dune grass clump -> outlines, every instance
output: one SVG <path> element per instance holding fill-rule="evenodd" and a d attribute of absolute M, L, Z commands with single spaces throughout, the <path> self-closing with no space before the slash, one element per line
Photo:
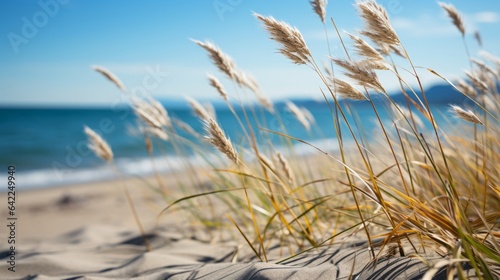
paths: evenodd
<path fill-rule="evenodd" d="M 234 85 L 234 92 L 225 89 L 224 83 L 213 75 L 208 75 L 209 83 L 226 103 L 238 123 L 243 139 L 235 143 L 226 137 L 214 114 L 193 99 L 188 99 L 194 111 L 203 124 L 204 131 L 195 131 L 181 120 L 170 120 L 164 108 L 153 101 L 134 102 L 134 110 L 147 130 L 144 136 L 154 135 L 171 143 L 177 153 L 191 151 L 204 158 L 211 171 L 207 173 L 210 188 L 203 187 L 198 169 L 186 163 L 188 173 L 193 176 L 192 186 L 183 186 L 180 198 L 163 194 L 168 206 L 159 214 L 166 215 L 176 207 L 186 210 L 211 233 L 236 230 L 258 259 L 267 261 L 270 250 L 278 245 L 282 257 L 289 258 L 311 250 L 355 240 L 365 240 L 374 263 L 387 254 L 420 259 L 429 266 L 428 280 L 441 269 L 464 280 L 471 270 L 478 278 L 493 279 L 500 276 L 500 135 L 499 58 L 483 53 L 484 61 L 466 57 L 472 64 L 466 80 L 451 82 L 432 69 L 426 71 L 441 78 L 470 100 L 472 109 L 451 105 L 450 114 L 462 120 L 445 131 L 437 122 L 420 79 L 420 74 L 391 23 L 386 10 L 375 1 L 357 1 L 355 5 L 365 26 L 358 34 L 346 34 L 352 40 L 355 53 L 349 53 L 333 19 L 330 20 L 344 47 L 345 53 L 333 56 L 322 71 L 299 30 L 287 23 L 269 16 L 253 13 L 278 46 L 278 51 L 298 67 L 309 66 L 317 75 L 321 88 L 317 93 L 331 109 L 333 127 L 317 127 L 319 131 L 329 129 L 335 130 L 338 151 L 326 151 L 288 133 L 286 126 L 270 101 L 260 90 L 257 82 L 248 74 L 237 68 L 233 60 L 212 42 L 192 41 L 205 50 L 217 69 Z M 376 134 L 371 138 L 358 120 L 349 100 L 368 103 L 376 116 Z M 398 104 L 388 95 L 378 77 L 379 70 L 391 73 L 406 98 L 405 104 Z M 309 112 L 290 102 L 286 106 L 310 134 L 315 123 Z M 458 11 L 451 4 L 439 3 L 459 30 L 468 53 L 464 24 Z M 326 1 L 311 1 L 313 10 L 326 26 Z M 295 149 L 295 143 L 305 144 L 316 150 L 317 154 L 299 157 Z M 280 125 L 269 128 L 262 110 L 267 110 Z M 258 105 L 244 103 L 242 97 L 250 91 L 254 94 Z M 97 69 L 121 89 L 125 89 L 117 78 Z M 412 74 L 415 81 L 404 80 L 399 73 L 402 69 Z M 441 255 L 443 262 L 431 262 L 425 257 L 434 254 Z M 181 129 L 200 140 L 194 141 L 179 135 Z M 278 147 L 269 140 L 278 136 L 283 144 Z M 392 122 L 388 123 L 379 116 L 388 113 Z M 393 56 L 398 56 L 403 65 L 395 65 Z M 374 102 L 374 96 L 384 99 L 382 104 Z M 199 201 L 205 201 L 209 211 L 199 205 Z M 155 133 L 151 129 L 160 130 L 162 134 Z M 416 82 L 418 89 L 410 87 Z"/>

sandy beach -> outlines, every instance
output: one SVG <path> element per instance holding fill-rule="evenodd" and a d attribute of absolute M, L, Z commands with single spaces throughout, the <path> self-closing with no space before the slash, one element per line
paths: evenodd
<path fill-rule="evenodd" d="M 317 249 L 277 264 L 280 259 L 277 246 L 269 251 L 270 261 L 266 263 L 256 260 L 242 241 L 229 238 L 215 240 L 199 239 L 179 213 L 161 219 L 157 227 L 155 218 L 165 203 L 146 192 L 140 182 L 130 178 L 127 182 L 152 249 L 147 252 L 140 234 L 135 224 L 121 187 L 124 183 L 120 180 L 17 192 L 15 240 L 15 264 L 9 263 L 10 250 L 5 238 L 8 233 L 2 230 L 0 275 L 2 279 L 350 279 L 351 275 L 357 279 L 419 279 L 429 268 L 418 258 L 400 256 L 386 252 L 374 266 L 365 242 L 351 242 Z M 439 260 L 438 256 L 429 254 L 428 261 Z M 2 210 L 2 219 L 6 220 L 9 212 Z M 1 193 L 0 201 L 7 201 L 6 193 Z M 154 178 L 148 178 L 143 183 Z"/>

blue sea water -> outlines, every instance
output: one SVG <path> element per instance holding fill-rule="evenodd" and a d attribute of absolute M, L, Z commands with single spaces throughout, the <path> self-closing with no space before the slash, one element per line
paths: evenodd
<path fill-rule="evenodd" d="M 50 108 L 0 108 L 0 169 L 5 171 L 0 176 L 0 180 L 6 181 L 8 165 L 16 165 L 18 187 L 24 189 L 79 183 L 113 178 L 115 174 L 110 167 L 90 152 L 86 146 L 86 137 L 82 130 L 85 125 L 99 132 L 112 148 L 115 156 L 115 162 L 123 174 L 145 176 L 153 171 L 146 150 L 144 140 L 137 132 L 137 119 L 129 108 L 114 109 L 108 108 Z M 265 132 L 258 128 L 263 127 L 278 131 L 284 126 L 288 135 L 311 142 L 326 150 L 333 150 L 337 148 L 335 137 L 331 108 L 323 101 L 295 101 L 296 105 L 305 107 L 313 114 L 316 123 L 308 133 L 282 103 L 276 104 L 277 115 L 272 115 L 261 108 L 246 108 L 253 128 L 262 143 L 272 142 L 277 148 L 285 142 L 283 137 Z M 243 133 L 235 117 L 225 105 L 215 105 L 217 119 L 224 131 L 237 146 L 241 142 Z M 155 158 L 168 157 L 168 162 L 157 160 L 157 167 L 163 171 L 174 170 L 181 167 L 180 158 L 168 141 L 158 146 L 159 142 L 155 141 Z M 351 103 L 350 107 L 357 117 L 356 118 L 363 126 L 368 138 L 372 137 L 371 132 L 379 129 L 369 103 Z M 203 127 L 199 120 L 192 112 L 188 106 L 170 106 L 166 103 L 166 108 L 171 118 L 179 119 L 188 124 L 198 133 L 203 134 Z M 447 104 L 432 104 L 439 122 L 445 124 L 444 115 L 447 108 Z M 383 120 L 390 127 L 392 122 L 386 110 L 379 111 Z M 178 128 L 179 135 L 193 141 L 200 140 Z M 314 151 L 298 144 L 297 148 L 299 152 L 307 153 Z M 240 108 L 237 113 L 244 122 L 244 116 Z M 188 151 L 181 157 L 190 157 L 194 155 Z M 252 116 L 253 111 L 258 116 L 259 124 Z M 192 163 L 196 164 L 195 156 Z"/>

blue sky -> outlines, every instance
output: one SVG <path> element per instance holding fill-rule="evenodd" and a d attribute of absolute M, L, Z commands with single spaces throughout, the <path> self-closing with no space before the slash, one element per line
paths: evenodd
<path fill-rule="evenodd" d="M 91 69 L 92 64 L 104 66 L 116 74 L 130 91 L 144 90 L 156 98 L 165 99 L 189 96 L 201 99 L 217 98 L 216 92 L 207 84 L 206 73 L 216 74 L 231 93 L 233 87 L 210 62 L 205 52 L 188 39 L 211 40 L 234 59 L 239 68 L 251 73 L 258 80 L 263 92 L 273 99 L 302 96 L 321 96 L 319 91 L 320 81 L 308 67 L 295 65 L 276 52 L 277 45 L 271 41 L 262 26 L 252 15 L 253 11 L 285 21 L 297 27 L 302 33 L 316 60 L 326 62 L 328 54 L 323 25 L 306 0 L 288 1 L 211 0 L 207 1 L 180 0 L 160 1 L 41 0 L 37 1 L 0 1 L 0 35 L 0 105 L 70 106 L 109 105 L 121 97 L 119 90 Z M 452 79 L 460 77 L 463 70 L 469 66 L 460 35 L 435 1 L 399 0 L 379 0 L 387 9 L 393 25 L 416 65 L 432 68 Z M 500 39 L 497 34 L 500 26 L 500 1 L 458 1 L 451 1 L 463 15 L 468 29 L 467 40 L 472 56 L 476 57 L 480 49 L 471 34 L 478 29 L 483 37 L 484 50 L 500 56 Z M 333 17 L 340 29 L 354 33 L 362 28 L 362 22 L 357 16 L 352 1 L 330 0 L 327 10 L 327 17 Z M 345 57 L 331 24 L 326 24 L 334 57 Z M 398 87 L 389 76 L 382 74 L 379 78 L 387 89 L 394 90 Z M 422 79 L 427 86 L 436 83 L 436 78 L 422 70 Z"/>

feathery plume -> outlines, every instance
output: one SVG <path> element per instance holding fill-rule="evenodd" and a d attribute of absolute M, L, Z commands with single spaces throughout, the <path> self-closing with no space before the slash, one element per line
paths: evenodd
<path fill-rule="evenodd" d="M 147 127 L 142 127 L 141 129 L 143 133 L 148 133 L 146 134 L 151 135 L 165 141 L 169 139 L 169 137 L 167 133 L 162 129 L 156 127 L 146 126 Z"/>
<path fill-rule="evenodd" d="M 155 114 L 161 124 L 167 127 L 171 127 L 171 121 L 169 116 L 168 113 L 164 107 L 160 102 L 153 98 L 149 97 L 148 101 L 151 106 L 150 108 L 153 114 Z"/>
<path fill-rule="evenodd" d="M 385 60 L 380 53 L 363 39 L 350 33 L 346 32 L 354 42 L 354 46 L 357 54 L 366 58 L 360 62 L 363 66 L 369 69 L 385 70 L 389 69 L 385 62 Z M 390 45 L 384 44 L 385 47 Z"/>
<path fill-rule="evenodd" d="M 390 45 L 389 46 L 390 50 L 397 55 L 404 58 L 408 58 L 407 57 L 403 52 L 400 46 Z"/>
<path fill-rule="evenodd" d="M 474 86 L 482 92 L 484 93 L 488 93 L 489 92 L 489 88 L 487 84 L 483 81 L 486 80 L 481 77 L 481 72 L 474 71 L 474 72 L 465 71 L 466 76 L 468 77 Z"/>
<path fill-rule="evenodd" d="M 362 94 L 362 93 L 347 82 L 337 78 L 333 80 L 336 86 L 336 89 L 337 93 L 346 98 L 354 100 L 367 100 L 366 96 Z"/>
<path fill-rule="evenodd" d="M 451 19 L 453 23 L 457 28 L 464 37 L 465 35 L 465 29 L 462 17 L 453 4 L 441 2 L 437 2 L 446 12 Z"/>
<path fill-rule="evenodd" d="M 204 127 L 207 134 L 205 137 L 208 141 L 211 144 L 228 157 L 232 161 L 237 164 L 239 163 L 238 156 L 231 143 L 229 138 L 225 136 L 222 130 L 217 123 L 213 118 L 209 117 L 210 118 L 204 119 Z"/>
<path fill-rule="evenodd" d="M 97 65 L 93 65 L 92 68 L 92 69 L 101 74 L 106 78 L 117 86 L 121 91 L 125 92 L 126 90 L 125 86 L 123 84 L 118 78 L 117 76 L 112 73 L 112 72 L 105 68 Z"/>
<path fill-rule="evenodd" d="M 500 58 L 486 51 L 482 50 L 479 53 L 479 55 L 485 59 L 486 59 L 495 64 L 499 67 L 500 67 Z"/>
<path fill-rule="evenodd" d="M 178 119 L 173 119 L 173 121 L 175 125 L 189 134 L 190 134 L 196 137 L 199 137 L 199 134 L 188 124 Z"/>
<path fill-rule="evenodd" d="M 308 64 L 311 60 L 311 54 L 300 31 L 296 28 L 291 26 L 283 21 L 279 21 L 272 17 L 266 17 L 256 13 L 253 15 L 258 18 L 262 22 L 263 22 L 272 40 L 274 40 L 280 44 L 279 52 L 286 56 L 296 64 Z"/>
<path fill-rule="evenodd" d="M 357 4 L 361 18 L 365 21 L 365 29 L 360 33 L 370 38 L 374 42 L 378 44 L 379 43 L 398 45 L 400 42 L 398 37 L 391 25 L 386 11 L 384 8 L 374 1 L 368 0 L 370 1 L 358 1 Z"/>
<path fill-rule="evenodd" d="M 102 137 L 93 130 L 86 126 L 84 126 L 84 132 L 87 136 L 89 141 L 88 146 L 96 155 L 97 156 L 106 161 L 111 162 L 113 159 L 113 153 L 110 147 L 106 141 L 104 141 Z"/>
<path fill-rule="evenodd" d="M 264 164 L 263 165 L 272 170 L 275 170 L 274 164 L 273 163 L 268 157 L 261 153 L 259 153 L 259 157 L 260 161 Z"/>
<path fill-rule="evenodd" d="M 483 123 L 480 118 L 475 115 L 471 110 L 466 110 L 456 105 L 451 105 L 450 110 L 455 116 L 466 121 L 474 123 L 483 125 Z"/>
<path fill-rule="evenodd" d="M 227 101 L 228 97 L 228 96 L 224 88 L 218 79 L 214 76 L 210 74 L 207 74 L 207 77 L 209 80 L 210 85 L 217 90 L 217 91 L 224 100 Z"/>
<path fill-rule="evenodd" d="M 496 102 L 492 99 L 492 96 L 486 95 L 484 95 L 483 98 L 483 102 L 485 106 L 485 108 L 491 112 L 495 112 L 497 110 L 497 106 Z"/>
<path fill-rule="evenodd" d="M 236 76 L 235 65 L 232 59 L 227 55 L 220 50 L 221 49 L 211 42 L 208 41 L 204 42 L 192 39 L 193 42 L 201 47 L 207 51 L 213 63 L 218 67 L 220 71 L 227 75 L 230 79 L 234 80 Z"/>
<path fill-rule="evenodd" d="M 479 54 L 480 56 L 492 63 L 495 64 L 496 68 L 496 76 L 499 77 L 500 77 L 500 58 L 486 51 L 483 50 L 479 52 Z"/>
<path fill-rule="evenodd" d="M 294 185 L 294 176 L 293 171 L 290 167 L 289 163 L 288 162 L 281 153 L 277 151 L 275 155 L 275 157 L 287 179 L 289 184 Z"/>
<path fill-rule="evenodd" d="M 333 62 L 346 70 L 345 75 L 357 82 L 359 85 L 371 88 L 379 92 L 385 93 L 384 89 L 380 83 L 377 76 L 375 72 L 362 64 L 358 62 L 332 58 Z"/>
<path fill-rule="evenodd" d="M 413 113 L 408 109 L 407 108 L 396 105 L 392 105 L 392 107 L 393 111 L 396 116 L 401 116 L 407 119 L 413 119 L 413 122 L 414 120 L 416 126 L 421 127 L 425 127 L 423 122 L 418 115 Z M 398 118 L 395 122 L 396 122 L 402 119 L 400 118 Z"/>
<path fill-rule="evenodd" d="M 476 96 L 477 94 L 475 89 L 468 83 L 464 80 L 460 79 L 462 80 L 458 80 L 456 86 L 459 90 L 461 92 L 467 96 L 472 97 Z"/>
<path fill-rule="evenodd" d="M 488 72 L 493 75 L 495 76 L 497 75 L 496 71 L 489 66 L 484 63 L 483 61 L 473 58 L 471 58 L 471 62 L 475 64 L 480 70 L 484 72 Z"/>
<path fill-rule="evenodd" d="M 365 57 L 366 59 L 373 60 L 380 60 L 384 61 L 384 59 L 380 53 L 364 40 L 361 38 L 352 34 L 345 32 L 353 41 L 356 52 L 358 54 Z"/>
<path fill-rule="evenodd" d="M 306 117 L 303 113 L 293 102 L 287 101 L 286 104 L 287 108 L 296 118 L 302 125 L 308 132 L 310 129 L 310 124 Z"/>
<path fill-rule="evenodd" d="M 311 124 L 315 124 L 316 122 L 315 118 L 312 114 L 308 109 L 304 107 L 301 107 L 299 108 L 305 117 L 309 122 Z"/>
<path fill-rule="evenodd" d="M 154 127 L 160 129 L 162 129 L 163 125 L 163 121 L 159 114 L 158 113 L 157 108 L 153 107 L 149 102 L 139 99 L 135 99 L 133 102 L 133 109 L 135 113 L 138 117 L 141 120 L 149 126 Z"/>
<path fill-rule="evenodd" d="M 271 113 L 274 113 L 274 106 L 271 100 L 266 96 L 260 93 L 255 93 L 256 95 L 257 100 L 261 106 L 262 106 Z"/>
<path fill-rule="evenodd" d="M 320 18 L 323 23 L 325 23 L 326 12 L 326 8 L 328 1 L 326 0 L 311 0 L 310 3 L 312 6 L 314 11 Z"/>
<path fill-rule="evenodd" d="M 389 68 L 385 61 L 377 60 L 365 59 L 360 61 L 359 60 L 359 64 L 365 68 L 373 70 L 389 70 Z"/>
<path fill-rule="evenodd" d="M 184 98 L 187 100 L 193 111 L 200 119 L 205 120 L 213 117 L 208 110 L 195 99 L 191 97 L 187 96 Z"/>
<path fill-rule="evenodd" d="M 216 113 L 214 106 L 209 102 L 205 102 L 203 105 L 203 106 L 210 116 L 215 120 L 217 120 Z"/>
<path fill-rule="evenodd" d="M 254 79 L 250 77 L 245 72 L 238 70 L 235 64 L 231 58 L 220 50 L 216 45 L 208 41 L 204 42 L 192 39 L 193 42 L 203 48 L 208 52 L 211 59 L 214 64 L 218 67 L 220 71 L 227 75 L 230 79 L 237 83 L 240 87 L 244 86 L 255 92 L 259 92 L 258 86 Z"/>

